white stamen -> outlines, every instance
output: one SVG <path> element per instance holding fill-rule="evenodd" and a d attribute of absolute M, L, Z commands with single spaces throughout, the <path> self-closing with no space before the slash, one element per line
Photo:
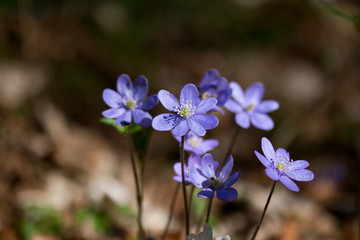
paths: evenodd
<path fill-rule="evenodd" d="M 123 99 L 123 103 L 127 109 L 132 110 L 134 110 L 137 106 L 137 101 L 138 100 L 134 99 L 130 98 L 132 99 Z"/>
<path fill-rule="evenodd" d="M 187 142 L 190 146 L 195 147 L 199 146 L 201 144 L 203 140 L 202 138 L 195 135 L 187 139 Z"/>
<path fill-rule="evenodd" d="M 188 118 L 196 113 L 195 112 L 196 107 L 192 105 L 192 102 L 190 101 L 181 101 L 180 106 L 180 107 L 175 110 L 176 113 L 182 117 L 187 118 Z"/>
<path fill-rule="evenodd" d="M 289 164 L 291 160 L 290 160 L 288 155 L 287 154 L 281 155 L 282 154 L 277 154 L 275 160 L 274 159 L 274 164 L 275 168 L 282 172 L 289 170 Z"/>

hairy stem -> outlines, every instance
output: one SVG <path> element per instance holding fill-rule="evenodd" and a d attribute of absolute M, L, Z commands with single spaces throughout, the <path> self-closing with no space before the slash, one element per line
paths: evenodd
<path fill-rule="evenodd" d="M 185 224 L 186 236 L 189 236 L 189 217 L 188 204 L 186 190 L 185 176 L 184 163 L 184 142 L 185 136 L 183 136 L 181 137 L 180 156 L 181 167 L 182 177 L 182 186 L 184 202 L 185 220 Z"/>
<path fill-rule="evenodd" d="M 263 211 L 259 222 L 251 238 L 251 240 L 254 240 L 261 225 L 263 220 L 268 206 L 271 198 L 274 191 L 275 185 L 276 185 L 276 181 L 275 180 L 273 184 L 267 200 Z"/>
<path fill-rule="evenodd" d="M 134 155 L 132 138 L 130 130 L 130 126 L 129 124 L 128 131 L 128 144 L 130 155 L 131 162 L 134 178 L 136 190 L 136 194 L 138 211 L 137 217 L 138 229 L 138 235 L 140 240 L 146 239 L 145 238 L 142 223 L 142 189 L 140 186 L 139 179 L 137 171 L 136 163 Z"/>
<path fill-rule="evenodd" d="M 174 211 L 176 201 L 178 193 L 180 189 L 180 183 L 177 183 L 176 188 L 173 195 L 170 207 L 170 211 L 167 222 L 162 238 L 162 240 L 166 240 L 168 233 L 169 228 Z"/>
<path fill-rule="evenodd" d="M 232 137 L 228 150 L 225 155 L 223 161 L 222 161 L 220 166 L 223 166 L 228 158 L 230 156 L 236 142 L 237 137 L 239 133 L 240 127 L 236 126 L 236 129 L 233 136 Z"/>

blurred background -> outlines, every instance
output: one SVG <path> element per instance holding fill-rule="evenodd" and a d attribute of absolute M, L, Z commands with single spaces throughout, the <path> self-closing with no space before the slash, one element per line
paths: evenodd
<path fill-rule="evenodd" d="M 136 211 L 134 187 L 126 139 L 110 126 L 100 123 L 101 112 L 108 108 L 102 99 L 102 91 L 106 88 L 115 89 L 117 76 L 125 72 L 133 78 L 143 73 L 149 80 L 150 95 L 164 88 L 178 96 L 183 85 L 187 83 L 198 85 L 205 71 L 214 67 L 229 81 L 237 81 L 244 89 L 259 80 L 266 86 L 265 99 L 277 99 L 280 103 L 280 109 L 270 114 L 275 122 L 275 128 L 268 132 L 256 129 L 240 130 L 233 153 L 236 168 L 242 174 L 235 186 L 239 193 L 239 199 L 231 204 L 214 200 L 211 222 L 216 236 L 230 235 L 232 239 L 249 239 L 261 213 L 271 186 L 271 180 L 263 174 L 263 167 L 254 154 L 254 150 L 261 151 L 260 139 L 264 136 L 270 139 L 276 148 L 285 147 L 294 159 L 306 159 L 315 175 L 313 182 L 299 183 L 301 192 L 295 193 L 278 184 L 258 236 L 262 240 L 354 240 L 359 239 L 359 174 L 360 132 L 360 2 L 356 0 L 278 0 L 160 1 L 106 0 L 102 1 L 0 0 L 0 239 L 8 240 L 27 239 L 43 240 L 70 239 L 134 239 L 136 235 Z M 144 225 L 148 236 L 154 239 L 160 237 L 165 227 L 171 198 L 176 184 L 172 179 L 172 165 L 179 160 L 178 143 L 168 132 L 153 132 L 148 150 L 145 174 Z M 219 127 L 208 132 L 207 137 L 219 139 L 220 145 L 212 151 L 215 160 L 221 160 L 228 148 L 235 128 L 234 115 L 225 110 L 225 115 L 217 114 L 220 120 Z M 183 231 L 182 196 L 179 195 L 168 239 L 184 239 Z M 193 219 L 199 219 L 206 202 L 198 198 L 194 202 Z M 166 110 L 159 104 L 150 112 L 154 116 Z"/>

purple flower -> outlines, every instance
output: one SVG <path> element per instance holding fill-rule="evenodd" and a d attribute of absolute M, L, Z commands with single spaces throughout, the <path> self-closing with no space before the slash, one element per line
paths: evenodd
<path fill-rule="evenodd" d="M 233 159 L 231 155 L 219 173 L 217 170 L 219 163 L 213 159 L 212 155 L 208 153 L 203 156 L 200 169 L 196 168 L 191 168 L 189 171 L 189 177 L 192 183 L 198 188 L 202 188 L 199 192 L 197 196 L 207 198 L 213 198 L 216 190 L 216 195 L 218 199 L 226 201 L 233 201 L 237 199 L 238 194 L 236 190 L 231 187 L 240 177 L 240 172 L 236 172 L 230 176 L 233 166 Z"/>
<path fill-rule="evenodd" d="M 298 192 L 299 190 L 298 186 L 291 179 L 298 181 L 309 181 L 313 180 L 314 176 L 313 172 L 304 168 L 309 166 L 308 162 L 304 160 L 299 160 L 293 161 L 290 157 L 289 153 L 283 148 L 279 148 L 275 151 L 271 143 L 267 138 L 263 137 L 261 142 L 264 155 L 260 154 L 259 152 L 255 151 L 256 156 L 265 167 L 266 167 L 265 172 L 272 180 L 276 181 L 280 180 L 288 189 Z"/>
<path fill-rule="evenodd" d="M 186 136 L 185 134 L 184 145 L 184 150 L 189 151 L 199 155 L 202 155 L 216 147 L 219 143 L 218 140 L 214 139 L 205 139 L 205 140 L 201 137 L 200 137 L 191 131 L 189 131 L 189 132 Z M 179 142 L 181 141 L 181 137 L 174 136 Z"/>
<path fill-rule="evenodd" d="M 226 102 L 231 96 L 232 91 L 230 87 L 228 85 L 227 79 L 223 77 L 220 76 L 218 71 L 215 69 L 208 69 L 210 70 L 206 71 L 201 81 L 199 88 L 201 98 L 204 99 L 211 97 L 215 97 L 218 101 L 216 107 L 211 110 L 214 111 L 222 111 L 219 106 L 223 106 Z"/>
<path fill-rule="evenodd" d="M 148 81 L 145 77 L 141 75 L 135 78 L 134 85 L 131 81 L 130 78 L 127 74 L 123 74 L 118 77 L 117 83 L 117 92 L 111 89 L 105 89 L 103 92 L 103 99 L 110 109 L 103 111 L 102 115 L 107 118 L 112 118 L 116 119 L 116 124 L 123 126 L 130 124 L 132 120 L 137 124 L 143 127 L 149 127 L 151 124 L 152 117 L 147 111 L 153 108 L 158 102 L 158 98 L 156 95 L 152 95 L 146 98 L 145 98 L 148 93 Z"/>
<path fill-rule="evenodd" d="M 214 116 L 206 113 L 216 105 L 217 101 L 216 99 L 212 97 L 202 100 L 200 100 L 196 86 L 192 84 L 186 84 L 182 89 L 180 95 L 180 104 L 173 94 L 165 90 L 159 90 L 158 96 L 160 101 L 165 108 L 172 112 L 158 115 L 153 120 L 152 125 L 155 130 L 162 131 L 166 131 L 171 130 L 174 136 L 184 136 L 190 129 L 196 134 L 200 136 L 204 136 L 207 130 L 215 128 L 218 124 L 218 119 Z"/>
<path fill-rule="evenodd" d="M 232 90 L 232 95 L 233 99 L 229 99 L 225 104 L 225 107 L 230 111 L 236 114 L 235 116 L 235 120 L 238 125 L 246 129 L 250 127 L 250 123 L 257 128 L 264 130 L 271 130 L 274 126 L 274 121 L 266 114 L 279 109 L 279 103 L 274 100 L 266 100 L 262 101 L 263 96 L 264 92 L 264 88 L 263 84 L 259 82 L 255 83 L 248 88 L 244 93 L 242 89 L 237 82 L 232 82 L 229 84 Z"/>
<path fill-rule="evenodd" d="M 200 168 L 201 158 L 199 155 L 195 154 L 191 154 L 188 159 L 188 163 L 186 164 L 185 162 L 184 166 L 184 170 L 185 182 L 187 184 L 191 183 L 189 176 L 189 169 L 192 168 Z M 182 182 L 182 175 L 181 166 L 181 162 L 176 162 L 173 167 L 174 171 L 177 175 L 173 177 L 174 180 L 178 182 Z"/>

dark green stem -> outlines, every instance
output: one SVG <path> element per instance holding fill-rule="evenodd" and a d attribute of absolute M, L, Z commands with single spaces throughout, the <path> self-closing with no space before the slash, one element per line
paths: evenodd
<path fill-rule="evenodd" d="M 251 240 L 254 240 L 261 225 L 263 220 L 268 206 L 271 198 L 274 191 L 275 185 L 276 185 L 276 181 L 274 181 L 274 182 L 271 189 L 270 193 L 267 200 L 263 211 L 259 222 L 251 238 Z"/>
<path fill-rule="evenodd" d="M 170 211 L 167 222 L 162 238 L 162 240 L 165 240 L 167 237 L 169 228 L 174 211 L 176 201 L 178 193 L 180 189 L 180 183 L 177 183 L 176 187 L 171 203 L 170 207 Z"/>
<path fill-rule="evenodd" d="M 205 223 L 209 223 L 209 219 L 211 210 L 212 202 L 213 198 L 210 198 L 209 201 L 208 205 L 206 218 Z"/>
<path fill-rule="evenodd" d="M 189 217 L 188 204 L 186 190 L 185 176 L 184 163 L 184 142 L 185 136 L 183 136 L 181 137 L 180 156 L 181 167 L 182 177 L 182 186 L 184 202 L 185 220 L 185 224 L 186 236 L 189 236 Z"/>
<path fill-rule="evenodd" d="M 145 163 L 141 164 L 142 163 L 139 163 L 140 167 L 140 178 L 139 185 L 141 200 L 141 210 L 142 208 L 142 204 L 144 193 L 143 195 L 144 189 L 144 177 L 145 167 Z"/>
<path fill-rule="evenodd" d="M 130 130 L 130 126 L 129 124 L 128 131 L 128 142 L 131 162 L 134 179 L 136 189 L 136 193 L 138 212 L 137 216 L 138 230 L 138 235 L 140 240 L 146 239 L 145 238 L 142 223 L 142 191 L 140 187 L 139 179 L 137 171 L 136 163 L 133 150 L 133 145 L 132 138 Z"/>
<path fill-rule="evenodd" d="M 192 216 L 192 205 L 193 195 L 195 188 L 195 187 L 193 184 L 192 187 L 190 191 L 189 198 L 189 211 L 190 219 Z M 189 221 L 189 225 L 191 225 L 191 219 Z"/>

